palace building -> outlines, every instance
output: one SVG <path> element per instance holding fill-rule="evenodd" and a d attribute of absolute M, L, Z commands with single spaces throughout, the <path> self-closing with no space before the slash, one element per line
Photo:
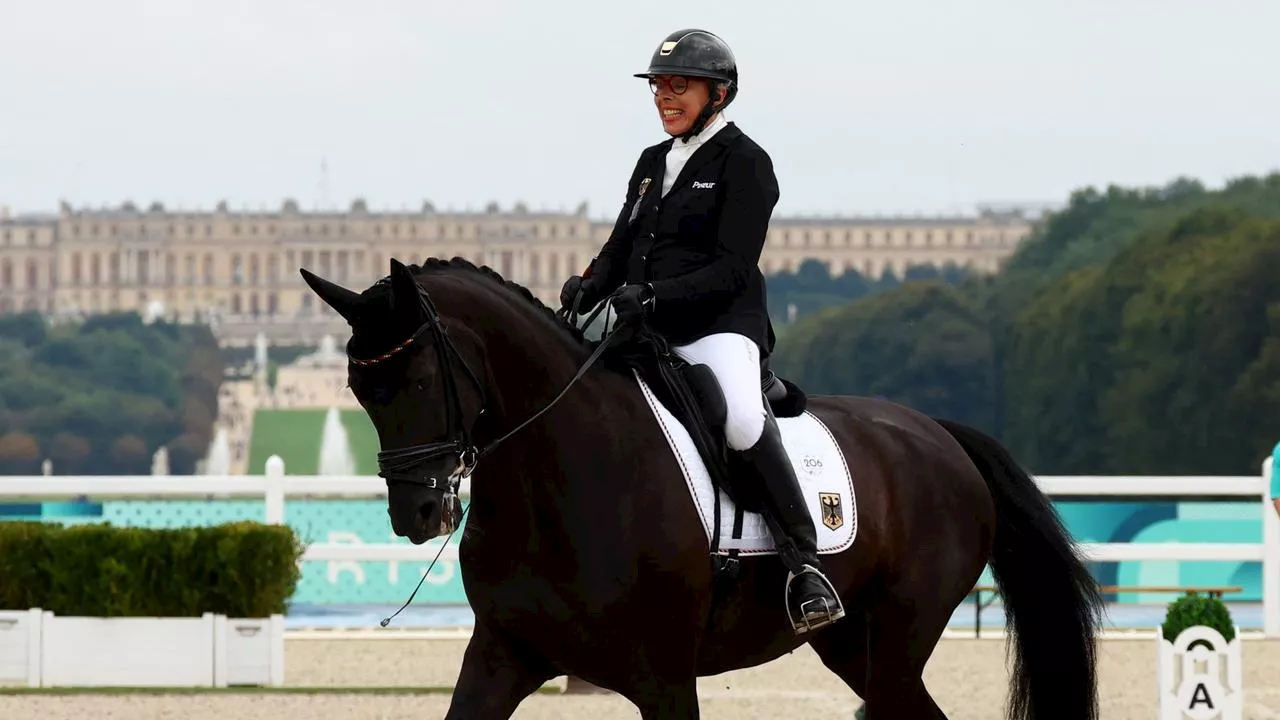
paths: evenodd
<path fill-rule="evenodd" d="M 302 211 L 294 200 L 286 200 L 277 211 L 232 210 L 222 202 L 211 212 L 169 211 L 157 203 L 143 210 L 129 203 L 110 209 L 73 208 L 64 203 L 57 214 L 15 215 L 0 207 L 0 314 L 34 309 L 59 318 L 127 310 L 183 322 L 209 322 L 224 343 L 245 346 L 261 331 L 274 343 L 317 343 L 324 334 L 344 335 L 345 323 L 314 296 L 298 275 L 299 266 L 358 291 L 387 274 L 389 257 L 416 264 L 428 257 L 464 257 L 478 265 L 485 264 L 526 287 L 553 308 L 566 277 L 583 269 L 608 236 L 613 222 L 589 219 L 585 203 L 572 213 L 531 211 L 520 203 L 506 211 L 492 204 L 481 212 L 438 211 L 428 202 L 417 211 L 374 212 L 358 199 L 346 212 Z M 798 268 L 808 258 L 822 262 L 835 276 L 853 269 L 876 278 L 888 270 L 901 276 L 911 265 L 967 266 L 983 272 L 995 272 L 1031 230 L 1032 220 L 1019 211 L 984 209 L 972 217 L 828 218 L 773 217 L 761 263 L 765 275 Z"/>

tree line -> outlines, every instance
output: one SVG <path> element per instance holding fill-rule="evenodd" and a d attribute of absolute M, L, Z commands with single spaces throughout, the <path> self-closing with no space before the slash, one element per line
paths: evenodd
<path fill-rule="evenodd" d="M 795 271 L 786 270 L 766 276 L 769 313 L 775 320 L 775 331 L 785 331 L 793 309 L 796 318 L 804 317 L 825 308 L 880 294 L 900 287 L 903 282 L 937 279 L 949 284 L 957 284 L 971 277 L 970 270 L 952 265 L 941 268 L 931 265 L 915 265 L 908 268 L 901 279 L 890 268 L 886 268 L 879 278 L 868 277 L 853 268 L 839 275 L 832 275 L 821 261 L 810 259 L 802 262 Z"/>
<path fill-rule="evenodd" d="M 949 284 L 935 280 L 913 281 L 866 298 L 827 307 L 799 320 L 780 338 L 772 366 L 811 392 L 881 396 L 931 414 L 972 424 L 1000 438 L 1031 471 L 1043 474 L 1253 474 L 1280 437 L 1280 173 L 1262 177 L 1244 177 L 1212 192 L 1194 180 L 1180 179 L 1163 187 L 1086 189 L 1073 193 L 1067 206 L 1041 222 L 1000 273 Z"/>
<path fill-rule="evenodd" d="M 780 338 L 771 366 L 810 392 L 877 396 L 977 426 L 998 437 L 1034 472 L 1045 474 L 1251 474 L 1280 436 L 1280 173 L 1239 179 L 1214 192 L 1187 178 L 1156 188 L 1089 188 L 1073 193 L 1067 206 L 1043 220 L 998 274 L 973 276 L 959 269 L 911 268 L 901 280 L 889 273 L 874 280 L 852 271 L 834 278 L 816 260 L 768 278 L 770 309 Z M 36 473 L 47 457 L 58 474 L 146 474 L 156 448 L 167 445 L 172 473 L 189 474 L 210 443 L 225 359 L 207 326 L 144 323 L 136 313 L 109 314 L 52 326 L 34 312 L 0 317 L 0 473 Z M 800 320 L 787 325 L 792 306 Z"/>
<path fill-rule="evenodd" d="M 207 326 L 144 322 L 137 313 L 117 313 L 93 316 L 82 322 L 51 325 L 36 312 L 0 317 L 0 474 L 38 474 L 45 458 L 51 460 L 55 474 L 148 474 L 155 451 L 163 445 L 168 447 L 171 473 L 190 474 L 209 446 L 217 410 L 217 396 L 224 366 L 214 337 Z"/>

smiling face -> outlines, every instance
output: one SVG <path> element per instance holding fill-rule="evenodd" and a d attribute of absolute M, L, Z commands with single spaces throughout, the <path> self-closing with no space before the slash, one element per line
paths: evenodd
<path fill-rule="evenodd" d="M 673 75 L 662 75 L 649 78 L 650 87 L 654 94 L 654 101 L 665 132 L 674 137 L 680 136 L 691 128 L 710 97 L 711 82 L 702 78 Z M 723 100 L 724 92 L 720 91 L 718 100 Z"/>

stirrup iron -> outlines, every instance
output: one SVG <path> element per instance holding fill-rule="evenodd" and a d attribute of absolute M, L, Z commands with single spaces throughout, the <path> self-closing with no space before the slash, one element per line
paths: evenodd
<path fill-rule="evenodd" d="M 801 616 L 798 620 L 792 613 L 790 600 L 792 583 L 799 575 L 789 571 L 784 592 L 784 606 L 794 631 L 798 635 L 818 629 L 834 623 L 845 616 L 845 612 L 842 599 L 829 580 L 821 571 L 809 564 L 804 564 L 800 574 L 815 574 L 836 602 L 834 609 L 825 600 L 813 599 L 801 606 Z M 812 613 L 824 613 L 824 618 L 812 620 L 808 617 Z M 812 604 L 820 602 L 822 606 L 808 607 Z"/>

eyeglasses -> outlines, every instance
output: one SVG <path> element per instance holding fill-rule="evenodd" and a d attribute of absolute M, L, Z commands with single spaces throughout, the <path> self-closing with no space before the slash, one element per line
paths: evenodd
<path fill-rule="evenodd" d="M 673 94 L 680 95 L 684 94 L 688 88 L 689 80 L 686 76 L 678 76 L 656 77 L 649 77 L 649 85 L 653 94 L 657 95 L 662 87 L 666 87 L 670 89 Z"/>

